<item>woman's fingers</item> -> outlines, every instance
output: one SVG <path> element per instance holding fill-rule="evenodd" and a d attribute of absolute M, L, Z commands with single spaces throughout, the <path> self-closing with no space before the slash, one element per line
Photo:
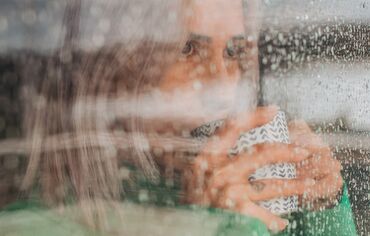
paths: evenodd
<path fill-rule="evenodd" d="M 217 204 L 219 204 L 223 207 L 227 207 L 227 204 L 232 205 L 233 201 L 235 202 L 239 202 L 246 199 L 256 202 L 270 200 L 275 198 L 292 196 L 295 195 L 302 195 L 311 190 L 309 189 L 317 183 L 314 179 L 291 179 L 287 180 L 281 179 L 267 179 L 265 180 L 260 180 L 232 185 L 226 187 L 222 190 L 217 199 Z"/>
<path fill-rule="evenodd" d="M 297 164 L 297 173 L 298 177 L 303 176 L 309 176 L 315 178 L 319 178 L 326 175 L 336 173 L 336 174 L 340 174 L 341 168 L 342 168 L 340 162 L 332 157 L 332 153 L 329 151 L 324 150 L 316 153 L 306 160 L 302 162 Z"/>
<path fill-rule="evenodd" d="M 313 199 L 330 197 L 335 196 L 337 192 L 341 189 L 343 182 L 340 171 L 341 171 L 341 166 L 340 162 L 332 157 L 331 152 L 323 152 L 313 155 L 312 157 L 297 165 L 297 174 L 298 178 L 311 178 L 316 180 L 316 185 L 312 186 L 311 191 L 306 192 L 306 199 Z"/>
<path fill-rule="evenodd" d="M 251 201 L 249 194 L 249 187 L 245 184 L 229 186 L 223 189 L 219 196 L 215 205 L 218 207 L 231 210 L 236 211 L 242 214 L 257 218 L 261 220 L 270 230 L 277 231 L 281 231 L 287 226 L 288 222 L 280 217 L 274 215 L 267 210 L 257 205 Z"/>
<path fill-rule="evenodd" d="M 321 199 L 329 200 L 335 198 L 337 194 L 341 189 L 343 184 L 343 180 L 340 172 L 342 167 L 339 161 L 333 158 L 330 148 L 319 136 L 314 133 L 304 121 L 294 121 L 289 124 L 290 135 L 292 143 L 303 146 L 315 154 L 310 158 L 297 165 L 297 174 L 298 178 L 312 178 L 316 180 L 316 184 L 309 189 L 305 194 L 303 199 L 306 204 L 309 204 Z"/>
<path fill-rule="evenodd" d="M 264 124 L 273 119 L 277 112 L 278 108 L 273 106 L 268 107 L 258 107 L 255 112 L 251 112 L 247 113 L 242 116 L 235 119 L 231 119 L 226 121 L 224 126 L 218 130 L 214 136 L 210 138 L 206 144 L 204 145 L 202 153 L 196 158 L 192 166 L 193 173 L 193 177 L 190 178 L 191 184 L 189 184 L 195 188 L 192 192 L 197 195 L 196 199 L 200 199 L 204 197 L 205 180 L 207 172 L 212 171 L 224 165 L 229 162 L 228 153 L 230 148 L 235 145 L 236 142 L 239 137 L 241 131 L 247 131 L 253 128 Z"/>
<path fill-rule="evenodd" d="M 274 179 L 258 180 L 250 182 L 248 189 L 248 194 L 249 198 L 253 201 L 261 201 L 270 200 L 275 198 L 292 196 L 297 195 L 302 195 L 306 193 L 311 187 L 315 185 L 316 181 L 313 179 L 306 178 L 308 179 L 291 179 L 287 180 L 279 179 Z"/>
<path fill-rule="evenodd" d="M 319 199 L 330 199 L 336 197 L 336 195 L 341 189 L 343 185 L 343 180 L 340 174 L 336 174 L 332 173 L 334 174 L 329 174 L 317 180 L 315 180 L 315 184 L 304 193 L 303 198 L 304 201 L 313 201 Z"/>
<path fill-rule="evenodd" d="M 283 219 L 273 214 L 269 211 L 249 201 L 250 202 L 245 202 L 240 204 L 237 208 L 236 210 L 242 214 L 254 217 L 262 221 L 268 228 L 269 229 L 274 232 L 278 232 L 284 230 L 289 223 L 288 220 Z"/>
<path fill-rule="evenodd" d="M 207 159 L 203 156 L 199 156 L 192 165 L 191 170 L 192 171 L 190 179 L 188 185 L 188 189 L 187 193 L 189 201 L 193 203 L 205 205 L 208 205 L 208 202 L 204 201 L 204 195 L 206 172 L 208 169 Z"/>
<path fill-rule="evenodd" d="M 218 207 L 228 209 L 232 209 L 236 207 L 237 205 L 241 203 L 250 201 L 249 196 L 249 190 L 247 184 L 245 183 L 246 184 L 241 184 L 228 186 L 223 189 L 222 190 L 217 196 L 216 200 L 214 204 Z"/>
<path fill-rule="evenodd" d="M 188 196 L 193 199 L 197 199 L 197 201 L 192 203 L 196 203 L 204 205 L 209 205 L 210 201 L 210 197 L 206 191 L 207 187 L 207 182 L 209 182 L 209 177 L 213 171 L 221 166 L 226 165 L 224 164 L 231 160 L 225 155 L 199 155 L 194 161 L 191 167 L 191 175 L 188 179 L 189 181 L 188 186 L 188 192 L 193 196 Z"/>
<path fill-rule="evenodd" d="M 261 145 L 256 145 L 258 146 L 255 150 L 250 153 L 241 154 L 238 158 L 232 161 L 226 166 L 215 171 L 210 182 L 210 188 L 218 189 L 227 184 L 230 185 L 239 183 L 245 179 L 246 180 L 253 173 L 258 169 L 264 166 L 273 164 L 284 163 L 293 163 L 302 161 L 308 158 L 310 154 L 307 150 L 292 145 L 286 144 L 265 144 Z"/>
<path fill-rule="evenodd" d="M 293 121 L 292 121 L 288 124 L 289 132 L 290 139 L 292 144 L 294 144 L 298 146 L 301 146 L 310 150 L 313 152 L 319 152 L 322 150 L 329 150 L 330 152 L 330 149 L 326 143 L 317 135 L 313 132 L 305 121 L 301 120 L 295 120 Z"/>

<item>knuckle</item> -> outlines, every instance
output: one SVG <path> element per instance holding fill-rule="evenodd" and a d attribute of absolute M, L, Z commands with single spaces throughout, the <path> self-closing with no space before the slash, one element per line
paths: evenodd
<path fill-rule="evenodd" d="M 337 179 L 337 185 L 338 187 L 342 187 L 344 183 L 343 179 L 340 174 Z"/>
<path fill-rule="evenodd" d="M 341 162 L 337 160 L 335 160 L 334 163 L 333 162 L 335 169 L 336 167 L 337 173 L 340 173 L 342 171 L 343 167 Z"/>
<path fill-rule="evenodd" d="M 208 159 L 204 156 L 200 156 L 196 158 L 193 163 L 193 168 L 199 170 L 207 170 L 208 168 Z"/>
<path fill-rule="evenodd" d="M 326 157 L 328 164 L 328 165 L 331 169 L 332 173 L 338 174 L 342 170 L 342 166 L 340 161 L 336 159 L 332 156 L 327 156 L 327 159 Z"/>
<path fill-rule="evenodd" d="M 238 125 L 238 121 L 236 119 L 232 119 L 230 118 L 225 121 L 223 125 L 219 130 L 220 133 L 224 133 L 227 130 L 234 130 Z"/>
<path fill-rule="evenodd" d="M 335 161 L 337 162 L 334 162 L 334 166 L 337 173 L 338 173 L 342 170 L 342 166 L 340 162 L 339 161 Z"/>

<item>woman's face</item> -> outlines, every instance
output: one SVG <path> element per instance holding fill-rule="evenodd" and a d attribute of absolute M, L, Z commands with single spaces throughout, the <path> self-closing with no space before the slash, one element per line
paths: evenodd
<path fill-rule="evenodd" d="M 182 51 L 178 59 L 173 65 L 169 67 L 161 81 L 159 86 L 162 92 L 185 91 L 194 94 L 194 97 L 203 97 L 201 102 L 203 106 L 207 106 L 207 99 L 217 99 L 230 105 L 235 97 L 235 91 L 242 74 L 240 63 L 244 56 L 253 50 L 256 51 L 256 44 L 248 41 L 245 31 L 243 12 L 243 5 L 241 0 L 194 0 L 189 3 L 184 11 L 185 16 L 183 21 L 187 37 L 183 44 Z M 206 91 L 209 96 L 204 103 L 204 95 Z M 247 57 L 247 60 L 257 60 L 257 57 Z"/>

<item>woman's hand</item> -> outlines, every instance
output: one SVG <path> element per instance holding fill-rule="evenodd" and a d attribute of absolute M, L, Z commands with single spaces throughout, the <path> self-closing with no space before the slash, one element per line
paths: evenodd
<path fill-rule="evenodd" d="M 245 132 L 259 126 L 266 124 L 274 118 L 278 111 L 278 107 L 259 107 L 254 113 L 246 114 L 235 119 L 227 120 L 223 125 L 204 147 L 202 152 L 198 155 L 189 171 L 186 192 L 187 202 L 197 204 L 217 207 L 229 209 L 243 214 L 255 217 L 261 220 L 272 230 L 279 231 L 283 229 L 287 226 L 288 222 L 256 204 L 256 202 L 273 198 L 287 193 L 287 191 L 280 192 L 280 188 L 283 182 L 280 182 L 280 187 L 274 188 L 275 184 L 266 185 L 265 183 L 250 183 L 247 178 L 257 169 L 272 162 L 277 163 L 303 160 L 308 154 L 307 150 L 300 149 L 290 145 L 256 145 L 250 153 L 244 153 L 231 159 L 228 156 L 229 149 L 235 144 L 241 132 Z M 280 160 L 277 156 L 281 156 Z"/>
<path fill-rule="evenodd" d="M 303 208 L 314 210 L 319 210 L 323 208 L 327 208 L 337 204 L 338 198 L 338 194 L 342 194 L 343 179 L 340 172 L 342 168 L 340 162 L 332 157 L 332 153 L 329 146 L 323 142 L 321 138 L 312 132 L 308 125 L 303 121 L 300 120 L 289 123 L 289 129 L 291 141 L 294 145 L 300 146 L 310 151 L 311 155 L 307 160 L 300 163 L 296 166 L 297 174 L 297 179 L 315 179 L 315 184 L 306 190 L 303 195 L 300 196 L 300 201 Z"/>
<path fill-rule="evenodd" d="M 324 197 L 329 198 L 334 197 L 341 187 L 340 166 L 331 156 L 330 149 L 322 143 L 320 139 L 309 130 L 308 126 L 301 122 L 295 122 L 290 125 L 291 131 L 292 144 L 288 145 L 279 143 L 255 145 L 248 153 L 243 153 L 231 159 L 227 156 L 229 148 L 234 145 L 241 132 L 245 132 L 251 129 L 269 122 L 275 116 L 277 111 L 276 107 L 257 108 L 255 113 L 246 115 L 233 120 L 226 121 L 224 126 L 205 146 L 202 153 L 197 157 L 191 169 L 190 178 L 187 184 L 187 201 L 191 203 L 206 205 L 228 209 L 261 219 L 270 229 L 277 231 L 282 230 L 288 225 L 286 221 L 257 205 L 257 202 L 284 196 L 300 195 L 304 203 L 311 202 Z M 257 169 L 267 165 L 286 162 L 296 163 L 298 178 L 293 180 L 260 180 L 251 182 L 247 179 Z M 320 165 L 320 160 L 325 161 L 325 165 Z M 315 171 L 309 172 L 311 167 L 315 167 Z M 330 188 L 326 187 L 330 183 Z"/>

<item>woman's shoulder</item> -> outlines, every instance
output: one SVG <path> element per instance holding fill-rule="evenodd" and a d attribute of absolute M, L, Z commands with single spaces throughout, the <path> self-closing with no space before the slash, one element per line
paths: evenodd
<path fill-rule="evenodd" d="M 110 212 L 107 217 L 110 230 L 107 234 L 104 230 L 104 235 L 109 235 L 110 232 L 118 232 L 119 235 L 224 235 L 246 235 L 246 233 L 255 233 L 249 235 L 270 235 L 266 228 L 259 220 L 236 214 L 218 209 L 211 209 L 194 206 L 170 207 L 161 207 L 126 202 L 118 204 L 121 205 L 113 211 L 120 211 L 120 218 L 114 212 Z M 76 219 L 76 211 L 80 210 L 76 207 L 70 206 L 68 210 L 61 215 L 37 202 L 17 202 L 0 211 L 0 235 L 20 235 L 24 236 L 35 235 L 74 235 L 78 236 L 83 235 L 99 235 L 99 233 L 91 230 L 86 226 Z"/>
<path fill-rule="evenodd" d="M 62 236 L 69 235 L 76 236 L 95 235 L 92 231 L 80 224 L 58 214 L 54 211 L 49 209 L 39 202 L 35 201 L 18 201 L 7 206 L 0 211 L 0 235 L 6 235 L 29 236 L 34 235 L 43 236 L 49 235 Z"/>

